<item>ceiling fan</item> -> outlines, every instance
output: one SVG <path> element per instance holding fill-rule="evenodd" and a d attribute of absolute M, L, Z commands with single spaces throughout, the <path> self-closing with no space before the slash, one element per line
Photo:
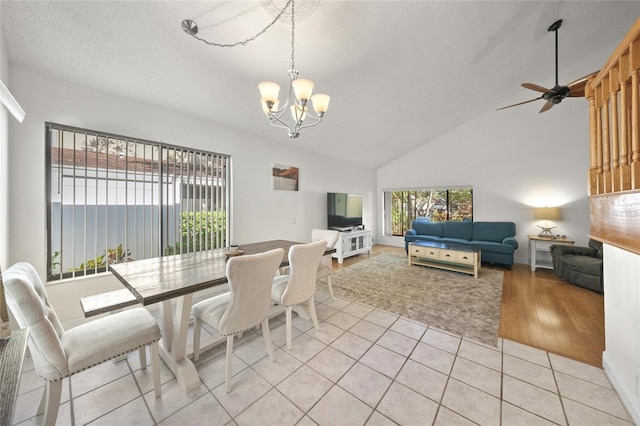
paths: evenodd
<path fill-rule="evenodd" d="M 561 19 L 553 23 L 548 29 L 549 32 L 555 32 L 555 85 L 551 90 L 533 83 L 523 83 L 522 87 L 538 92 L 543 94 L 537 98 L 496 109 L 500 110 L 532 102 L 541 99 L 547 100 L 539 112 L 545 112 L 555 105 L 560 103 L 565 97 L 584 97 L 586 84 L 589 77 L 596 74 L 595 72 L 581 78 L 570 83 L 565 86 L 558 86 L 558 29 L 561 27 L 563 20 Z"/>

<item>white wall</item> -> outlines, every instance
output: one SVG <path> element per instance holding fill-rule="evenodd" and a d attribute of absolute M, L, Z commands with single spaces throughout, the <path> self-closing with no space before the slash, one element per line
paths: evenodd
<path fill-rule="evenodd" d="M 9 120 L 13 119 L 8 111 L 4 107 L 0 107 L 0 268 L 8 268 L 8 250 L 7 252 L 8 240 L 6 237 L 8 233 L 8 163 L 9 147 L 8 140 L 9 136 L 8 127 Z M 2 31 L 0 31 L 0 78 L 10 91 L 11 89 L 9 78 L 9 68 L 7 54 Z"/>
<path fill-rule="evenodd" d="M 627 408 L 633 417 L 636 424 L 640 424 L 640 256 L 606 244 L 604 250 L 605 330 L 605 345 L 606 349 L 603 355 L 603 366 L 616 389 L 622 398 Z"/>
<path fill-rule="evenodd" d="M 368 228 L 372 227 L 375 190 L 375 170 L 304 152 L 287 144 L 272 143 L 227 129 L 220 125 L 159 108 L 124 99 L 49 77 L 18 67 L 11 67 L 12 90 L 28 113 L 22 126 L 10 126 L 10 147 L 9 186 L 10 223 L 8 264 L 26 260 L 33 264 L 42 277 L 46 275 L 46 239 L 44 123 L 48 121 L 232 155 L 232 241 L 237 244 L 277 239 L 309 241 L 312 227 L 326 227 L 326 192 L 346 192 L 362 194 L 365 198 L 364 221 Z M 74 320 L 81 316 L 78 298 L 84 295 L 122 287 L 109 273 L 102 276 L 49 285 L 48 292 L 63 322 Z M 271 189 L 271 169 L 273 162 L 300 167 L 300 191 L 276 191 Z M 265 132 L 273 130 L 265 120 Z M 304 144 L 304 135 L 299 141 Z"/>
<path fill-rule="evenodd" d="M 377 177 L 377 188 L 379 196 L 386 190 L 409 188 L 472 186 L 474 191 L 474 221 L 511 221 L 515 223 L 519 247 L 515 253 L 516 263 L 528 263 L 529 252 L 527 235 L 540 233 L 539 222 L 534 220 L 534 206 L 560 206 L 562 218 L 555 223 L 554 234 L 566 235 L 582 245 L 587 244 L 589 231 L 589 205 L 587 197 L 587 173 L 589 166 L 589 139 L 588 102 L 582 98 L 566 99 L 545 113 L 537 113 L 544 104 L 543 100 L 497 112 L 495 108 L 535 98 L 540 94 L 514 86 L 514 97 L 480 115 L 378 170 Z M 559 72 L 560 76 L 569 80 L 600 68 L 616 45 L 614 45 L 593 55 L 576 65 Z M 403 237 L 383 237 L 383 218 L 381 213 L 378 217 L 378 243 L 403 246 Z M 553 87 L 553 80 L 534 82 L 547 87 Z M 382 196 L 378 200 L 378 211 L 383 211 Z"/>

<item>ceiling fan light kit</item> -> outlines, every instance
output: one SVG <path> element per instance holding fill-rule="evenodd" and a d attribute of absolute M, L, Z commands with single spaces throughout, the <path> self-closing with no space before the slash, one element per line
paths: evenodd
<path fill-rule="evenodd" d="M 184 19 L 181 25 L 183 30 L 189 35 L 209 45 L 220 47 L 234 47 L 238 45 L 245 45 L 254 40 L 265 32 L 276 22 L 280 19 L 291 4 L 291 68 L 288 72 L 289 76 L 289 88 L 287 97 L 284 103 L 280 106 L 279 96 L 280 86 L 273 82 L 261 82 L 258 86 L 261 96 L 260 103 L 263 111 L 272 126 L 287 129 L 289 138 L 298 138 L 301 129 L 317 125 L 321 122 L 329 105 L 330 97 L 325 94 L 313 94 L 314 81 L 298 78 L 299 73 L 295 68 L 295 0 L 289 0 L 272 22 L 254 36 L 244 40 L 228 44 L 217 43 L 208 41 L 198 36 L 198 26 L 192 19 Z M 311 100 L 315 115 L 310 112 L 307 105 Z M 293 123 L 289 123 L 286 113 L 289 109 Z"/>
<path fill-rule="evenodd" d="M 533 83 L 523 83 L 522 87 L 542 93 L 542 95 L 536 98 L 497 109 L 500 110 L 521 105 L 542 99 L 547 101 L 540 110 L 540 113 L 547 111 L 555 105 L 561 103 L 561 101 L 567 97 L 583 97 L 586 84 L 588 79 L 593 73 L 574 81 L 564 86 L 558 85 L 558 29 L 561 27 L 563 20 L 561 19 L 556 21 L 548 27 L 548 32 L 555 32 L 555 85 L 551 90 Z"/>

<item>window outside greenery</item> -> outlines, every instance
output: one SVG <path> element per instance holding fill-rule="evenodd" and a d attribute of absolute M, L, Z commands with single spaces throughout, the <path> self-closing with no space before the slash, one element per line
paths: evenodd
<path fill-rule="evenodd" d="M 457 188 L 455 189 L 437 189 L 394 191 L 385 192 L 384 196 L 385 200 L 386 217 L 385 229 L 387 235 L 400 236 L 404 235 L 405 230 L 409 229 L 413 220 L 417 218 L 426 218 L 433 222 L 473 220 L 473 190 L 469 188 Z"/>

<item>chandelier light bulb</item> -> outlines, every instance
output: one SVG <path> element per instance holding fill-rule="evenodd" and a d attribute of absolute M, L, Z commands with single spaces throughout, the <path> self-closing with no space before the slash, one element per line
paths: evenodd
<path fill-rule="evenodd" d="M 325 94 L 314 94 L 311 98 L 315 112 L 319 114 L 324 114 L 327 110 L 331 97 Z"/>
<path fill-rule="evenodd" d="M 301 102 L 306 103 L 311 97 L 314 85 L 313 81 L 306 79 L 297 79 L 291 82 L 293 87 L 296 98 Z"/>
<path fill-rule="evenodd" d="M 279 104 L 279 99 L 278 101 L 277 99 L 275 103 L 265 101 L 264 99 L 261 99 L 261 103 L 263 111 L 267 116 L 272 113 L 273 113 L 278 110 Z M 271 107 L 268 106 L 271 105 Z"/>

